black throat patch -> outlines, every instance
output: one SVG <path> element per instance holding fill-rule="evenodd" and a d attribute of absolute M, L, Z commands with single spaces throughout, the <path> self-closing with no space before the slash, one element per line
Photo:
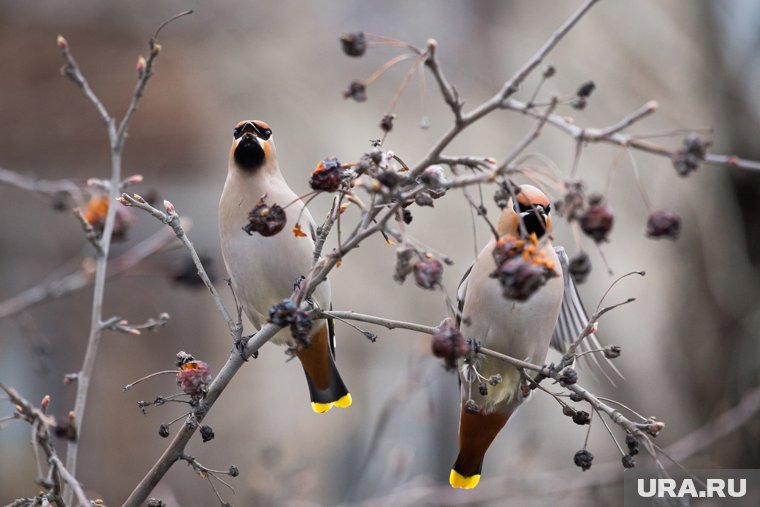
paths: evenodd
<path fill-rule="evenodd" d="M 263 165 L 265 158 L 265 153 L 263 149 L 254 138 L 245 138 L 240 141 L 234 152 L 234 158 L 237 165 L 242 169 L 246 171 L 254 171 Z"/>

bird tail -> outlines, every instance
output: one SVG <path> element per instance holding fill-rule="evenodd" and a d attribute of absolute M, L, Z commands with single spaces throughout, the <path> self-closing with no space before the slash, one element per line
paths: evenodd
<path fill-rule="evenodd" d="M 311 345 L 295 353 L 301 362 L 305 372 L 310 393 L 312 410 L 318 413 L 324 413 L 336 406 L 340 408 L 348 408 L 353 402 L 350 394 L 342 380 L 335 364 L 332 343 L 332 327 L 328 322 L 311 337 Z"/>
<path fill-rule="evenodd" d="M 459 436 L 459 453 L 450 473 L 450 485 L 454 488 L 471 489 L 477 486 L 479 482 L 484 457 L 487 450 L 497 434 L 505 425 L 511 414 L 497 412 L 472 414 L 465 411 L 463 402 L 460 419 Z"/>

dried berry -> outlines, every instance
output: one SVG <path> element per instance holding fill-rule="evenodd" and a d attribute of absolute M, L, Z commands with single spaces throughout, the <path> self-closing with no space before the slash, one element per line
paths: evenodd
<path fill-rule="evenodd" d="M 598 243 L 607 240 L 614 223 L 614 213 L 611 207 L 608 206 L 602 196 L 596 194 L 589 198 L 589 206 L 585 211 L 580 218 L 580 224 L 583 231 Z"/>
<path fill-rule="evenodd" d="M 343 93 L 344 98 L 351 98 L 358 102 L 362 102 L 366 101 L 367 97 L 366 90 L 366 86 L 364 82 L 357 80 L 353 80 L 350 84 L 347 90 L 346 89 Z"/>
<path fill-rule="evenodd" d="M 342 183 L 345 173 L 340 163 L 336 157 L 326 158 L 320 162 L 312 173 L 309 183 L 312 189 L 330 192 L 334 192 L 338 190 Z"/>
<path fill-rule="evenodd" d="M 293 319 L 290 325 L 291 334 L 298 344 L 305 346 L 310 346 L 310 337 L 312 326 L 312 320 L 307 312 L 298 309 L 293 316 Z"/>
<path fill-rule="evenodd" d="M 53 432 L 58 438 L 72 442 L 76 442 L 78 438 L 78 433 L 74 417 L 73 416 L 73 412 L 71 412 L 68 417 L 60 417 L 56 418 L 54 427 L 53 428 Z"/>
<path fill-rule="evenodd" d="M 213 439 L 214 439 L 215 435 L 212 428 L 211 427 L 207 425 L 203 425 L 200 429 L 200 434 L 202 438 L 202 441 L 205 443 Z"/>
<path fill-rule="evenodd" d="M 578 89 L 576 93 L 577 97 L 584 98 L 588 98 L 595 89 L 595 84 L 593 81 L 589 81 L 582 84 Z"/>
<path fill-rule="evenodd" d="M 701 161 L 706 157 L 707 149 L 711 143 L 703 140 L 696 134 L 692 133 L 685 138 L 681 149 L 673 156 L 673 165 L 679 175 L 686 176 L 691 172 L 697 170 Z"/>
<path fill-rule="evenodd" d="M 92 227 L 100 238 L 104 229 L 109 207 L 109 196 L 92 197 L 87 204 L 83 212 L 84 218 Z M 134 220 L 132 213 L 129 209 L 123 206 L 119 206 L 116 210 L 114 220 L 114 224 L 112 234 L 112 241 L 122 241 L 126 240 L 129 229 Z"/>
<path fill-rule="evenodd" d="M 419 178 L 420 182 L 431 188 L 439 188 L 445 184 L 446 182 L 444 171 L 440 165 L 432 165 L 425 168 Z"/>
<path fill-rule="evenodd" d="M 620 346 L 614 345 L 607 345 L 603 350 L 604 356 L 608 359 L 614 359 L 620 356 L 622 350 Z"/>
<path fill-rule="evenodd" d="M 563 415 L 569 417 L 573 417 L 576 413 L 576 411 L 571 407 L 566 405 L 562 407 L 563 413 Z"/>
<path fill-rule="evenodd" d="M 434 207 L 434 200 L 430 192 L 431 191 L 426 191 L 428 190 L 419 192 L 415 196 L 415 203 L 420 206 Z"/>
<path fill-rule="evenodd" d="M 582 411 L 576 411 L 572 418 L 574 423 L 579 425 L 583 425 L 590 424 L 590 415 L 588 412 L 580 410 Z"/>
<path fill-rule="evenodd" d="M 363 32 L 356 32 L 354 33 L 342 34 L 340 38 L 342 49 L 345 54 L 352 57 L 361 57 L 366 52 L 367 46 L 365 35 Z"/>
<path fill-rule="evenodd" d="M 446 321 L 431 338 L 431 348 L 434 356 L 444 359 L 444 363 L 447 370 L 455 370 L 459 359 L 465 357 L 469 349 L 461 333 L 452 325 L 450 321 Z"/>
<path fill-rule="evenodd" d="M 163 438 L 167 438 L 170 434 L 169 426 L 166 424 L 161 424 L 159 428 L 158 434 Z"/>
<path fill-rule="evenodd" d="M 393 277 L 396 282 L 403 283 L 408 275 L 414 268 L 411 260 L 415 257 L 416 253 L 414 249 L 407 247 L 397 249 L 396 254 L 396 263 Z"/>
<path fill-rule="evenodd" d="M 571 103 L 570 105 L 574 108 L 580 110 L 584 110 L 586 107 L 588 102 L 586 98 L 582 97 L 576 97 Z"/>
<path fill-rule="evenodd" d="M 151 497 L 147 502 L 147 507 L 166 507 L 166 504 L 161 500 L 157 498 L 153 497 Z"/>
<path fill-rule="evenodd" d="M 593 454 L 586 450 L 587 449 L 583 449 L 576 452 L 574 456 L 574 461 L 575 465 L 581 468 L 584 472 L 591 468 L 592 463 L 593 459 Z"/>
<path fill-rule="evenodd" d="M 503 262 L 492 276 L 497 277 L 501 285 L 503 294 L 505 298 L 520 301 L 526 301 L 547 282 L 546 271 L 543 267 L 536 265 L 522 257 L 517 257 Z"/>
<path fill-rule="evenodd" d="M 387 114 L 382 117 L 380 124 L 380 128 L 385 132 L 389 132 L 392 130 L 394 121 L 397 115 L 391 114 Z"/>
<path fill-rule="evenodd" d="M 234 465 L 230 465 L 228 473 L 231 477 L 236 477 L 239 475 L 239 471 L 237 467 Z"/>
<path fill-rule="evenodd" d="M 198 360 L 193 360 L 183 364 L 177 374 L 177 385 L 187 394 L 194 397 L 203 396 L 208 390 L 208 386 L 211 380 L 210 370 L 208 366 L 204 361 Z"/>
<path fill-rule="evenodd" d="M 436 259 L 422 259 L 414 264 L 414 271 L 415 281 L 418 286 L 424 289 L 433 289 L 440 283 L 443 272 L 443 264 Z"/>
<path fill-rule="evenodd" d="M 403 209 L 402 214 L 402 218 L 404 223 L 408 225 L 412 223 L 413 217 L 411 211 L 407 209 Z"/>
<path fill-rule="evenodd" d="M 651 238 L 668 238 L 674 240 L 678 238 L 680 232 L 681 222 L 680 216 L 671 211 L 665 210 L 659 210 L 651 213 L 648 218 L 646 232 L 647 236 Z"/>
<path fill-rule="evenodd" d="M 490 376 L 488 381 L 490 385 L 494 386 L 499 384 L 502 382 L 502 378 L 501 374 L 493 374 L 495 375 Z"/>
<path fill-rule="evenodd" d="M 627 454 L 622 456 L 622 463 L 623 467 L 627 469 L 629 468 L 633 468 L 637 465 L 633 456 L 629 454 Z"/>
<path fill-rule="evenodd" d="M 570 259 L 568 269 L 576 284 L 584 283 L 587 279 L 592 269 L 592 265 L 589 257 L 586 252 L 581 251 Z"/>
<path fill-rule="evenodd" d="M 543 68 L 542 74 L 543 78 L 547 79 L 552 77 L 556 74 L 556 70 L 554 66 L 550 64 L 546 64 Z"/>
<path fill-rule="evenodd" d="M 579 220 L 584 210 L 585 204 L 583 183 L 580 181 L 565 181 L 564 184 L 566 191 L 561 200 L 556 201 L 554 207 L 557 214 L 564 217 L 569 221 Z"/>
<path fill-rule="evenodd" d="M 497 266 L 501 266 L 506 261 L 519 256 L 523 252 L 525 245 L 525 241 L 521 240 L 515 236 L 509 234 L 500 238 L 497 242 L 492 253 L 494 259 Z"/>
<path fill-rule="evenodd" d="M 379 173 L 376 179 L 385 187 L 392 190 L 404 179 L 400 174 L 395 171 L 390 170 L 386 170 Z"/>
<path fill-rule="evenodd" d="M 248 217 L 249 223 L 242 228 L 247 234 L 252 235 L 253 232 L 257 232 L 263 236 L 268 237 L 272 236 L 280 232 L 285 226 L 287 219 L 285 211 L 282 207 L 276 204 L 269 206 L 264 201 L 266 195 L 259 200 L 254 208 L 249 212 Z"/>
<path fill-rule="evenodd" d="M 465 403 L 464 407 L 464 411 L 468 414 L 472 415 L 476 415 L 480 413 L 480 408 L 475 401 L 470 399 Z"/>
<path fill-rule="evenodd" d="M 625 442 L 628 448 L 630 455 L 635 455 L 639 453 L 639 441 L 636 437 L 629 433 L 626 436 Z"/>
<path fill-rule="evenodd" d="M 269 322 L 284 328 L 294 322 L 295 314 L 298 310 L 297 305 L 290 299 L 284 299 L 279 303 L 270 308 L 269 313 Z"/>
<path fill-rule="evenodd" d="M 564 387 L 568 385 L 572 385 L 576 383 L 578 378 L 577 372 L 572 367 L 567 367 L 561 371 L 558 380 L 561 386 Z"/>
<path fill-rule="evenodd" d="M 480 382 L 478 386 L 478 389 L 481 396 L 487 396 L 488 392 L 488 388 L 486 383 L 482 382 Z"/>
<path fill-rule="evenodd" d="M 579 402 L 583 401 L 583 397 L 577 393 L 573 392 L 571 392 L 569 396 L 570 401 Z"/>

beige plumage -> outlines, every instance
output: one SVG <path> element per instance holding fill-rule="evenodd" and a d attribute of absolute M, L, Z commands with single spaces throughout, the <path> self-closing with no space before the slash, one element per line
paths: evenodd
<path fill-rule="evenodd" d="M 544 364 L 550 345 L 563 352 L 589 321 L 567 267 L 567 257 L 563 248 L 552 246 L 551 202 L 537 187 L 522 185 L 513 204 L 512 199 L 500 215 L 497 230 L 499 237 L 507 235 L 525 238 L 535 232 L 542 257 L 558 274 L 525 301 L 509 300 L 504 297 L 499 281 L 491 276 L 496 267 L 492 253 L 497 243 L 493 237 L 479 254 L 460 285 L 458 293 L 461 315 L 460 330 L 465 338 L 477 340 L 485 347 L 534 364 Z M 485 454 L 492 441 L 526 398 L 529 392 L 517 369 L 505 362 L 482 355 L 474 364 L 460 363 L 460 381 L 462 401 L 459 434 L 459 454 L 449 476 L 452 487 L 470 489 L 478 484 Z M 480 380 L 499 374 L 503 382 L 494 386 L 488 385 L 486 394 L 481 394 L 477 386 Z M 581 351 L 602 348 L 593 333 L 582 344 Z M 479 408 L 478 414 L 464 409 L 467 400 L 473 400 Z"/>
<path fill-rule="evenodd" d="M 267 321 L 270 308 L 290 296 L 299 277 L 307 275 L 311 267 L 314 245 L 313 236 L 296 237 L 287 230 L 296 224 L 298 217 L 313 231 L 313 220 L 309 212 L 285 180 L 278 165 L 275 145 L 269 125 L 261 121 L 243 121 L 236 126 L 230 151 L 227 177 L 219 205 L 219 229 L 223 258 L 234 289 L 247 316 L 257 328 Z M 296 351 L 296 355 L 304 366 L 312 399 L 312 408 L 318 412 L 325 412 L 334 406 L 345 407 L 351 405 L 351 398 L 335 367 L 332 349 L 332 326 L 317 320 L 312 331 L 310 347 Z M 265 194 L 267 203 L 276 203 L 282 206 L 293 203 L 286 208 L 287 223 L 285 232 L 266 237 L 258 234 L 248 235 L 243 230 L 248 213 Z M 315 305 L 326 309 L 330 307 L 330 286 L 328 280 L 317 287 L 312 296 Z M 292 342 L 289 329 L 283 329 L 271 340 L 278 345 Z"/>

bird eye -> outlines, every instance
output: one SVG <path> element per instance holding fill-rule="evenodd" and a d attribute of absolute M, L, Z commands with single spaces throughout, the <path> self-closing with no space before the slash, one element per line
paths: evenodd
<path fill-rule="evenodd" d="M 552 205 L 548 204 L 547 205 L 545 208 L 546 215 L 547 213 L 548 215 L 551 211 L 551 206 Z"/>
<path fill-rule="evenodd" d="M 531 205 L 526 205 L 518 202 L 518 207 L 520 212 L 525 212 L 533 209 L 534 207 Z"/>
<path fill-rule="evenodd" d="M 238 139 L 242 134 L 243 126 L 237 126 L 233 131 L 233 135 L 235 139 Z"/>
<path fill-rule="evenodd" d="M 260 140 L 261 139 L 265 141 L 268 140 L 271 136 L 272 132 L 271 129 L 266 129 L 258 128 Z"/>

